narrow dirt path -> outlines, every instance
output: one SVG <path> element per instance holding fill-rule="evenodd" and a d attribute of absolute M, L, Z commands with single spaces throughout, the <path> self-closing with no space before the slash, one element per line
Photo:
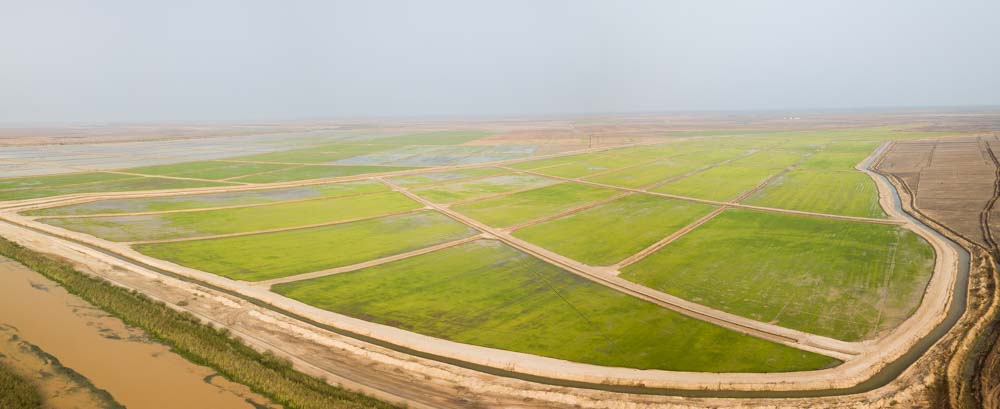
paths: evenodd
<path fill-rule="evenodd" d="M 251 282 L 250 285 L 261 287 L 269 289 L 274 285 L 284 283 L 306 280 L 354 271 L 362 269 L 418 256 L 453 247 L 477 240 L 487 238 L 484 234 L 479 234 L 468 237 L 419 249 L 408 252 L 371 260 L 351 265 L 339 267 L 308 273 L 257 282 Z"/>
<path fill-rule="evenodd" d="M 785 209 L 749 205 L 738 203 L 703 199 L 644 190 L 611 185 L 589 181 L 547 175 L 531 171 L 515 169 L 516 168 L 504 167 L 513 171 L 532 175 L 541 176 L 616 190 L 632 192 L 664 197 L 693 202 L 708 204 L 716 206 L 724 206 L 779 213 L 843 220 L 881 224 L 891 224 L 895 225 L 904 224 L 904 222 L 896 218 L 890 219 L 881 219 L 853 216 L 835 215 L 831 214 Z"/>

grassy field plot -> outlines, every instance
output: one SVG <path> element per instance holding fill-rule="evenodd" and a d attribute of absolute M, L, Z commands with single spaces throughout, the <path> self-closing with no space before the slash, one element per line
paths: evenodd
<path fill-rule="evenodd" d="M 315 228 L 224 238 L 141 245 L 133 246 L 139 252 L 189 267 L 239 280 L 258 281 L 338 267 L 409 251 L 471 236 L 478 232 L 441 214 L 428 211 Z"/>
<path fill-rule="evenodd" d="M 637 164 L 635 158 L 595 154 L 583 160 L 546 168 L 535 170 L 537 172 L 553 176 L 569 178 L 577 178 L 611 170 L 623 168 Z"/>
<path fill-rule="evenodd" d="M 760 372 L 805 370 L 821 368 L 836 363 L 833 359 L 794 349 L 744 335 L 689 318 L 588 281 L 492 240 L 480 240 L 447 249 L 366 269 L 309 280 L 275 285 L 276 292 L 323 309 L 428 335 L 465 343 L 605 366 L 715 372 Z"/>
<path fill-rule="evenodd" d="M 711 211 L 713 206 L 641 194 L 634 194 L 584 211 L 515 231 L 515 236 L 587 264 L 599 266 L 614 264 L 649 246 Z"/>
<path fill-rule="evenodd" d="M 255 231 L 308 225 L 382 215 L 421 208 L 420 204 L 397 192 L 388 192 L 356 197 L 335 198 L 260 206 L 163 214 L 77 218 L 39 219 L 41 222 L 114 241 L 141 241 L 173 239 Z"/>
<path fill-rule="evenodd" d="M 334 166 L 315 165 L 307 166 L 295 167 L 283 170 L 262 174 L 233 179 L 233 181 L 253 183 L 270 183 L 314 179 L 331 178 L 373 173 L 381 173 L 415 169 L 410 167 L 366 166 Z"/>
<path fill-rule="evenodd" d="M 452 207 L 455 210 L 494 227 L 506 227 L 532 220 L 591 202 L 609 198 L 618 193 L 613 190 L 572 183 L 560 184 L 512 194 L 511 195 L 467 203 Z"/>
<path fill-rule="evenodd" d="M 324 163 L 387 149 L 390 147 L 386 146 L 358 145 L 347 144 L 326 144 L 304 149 L 300 149 L 259 154 L 230 158 L 236 160 L 249 161 L 272 162 L 306 164 Z"/>
<path fill-rule="evenodd" d="M 216 180 L 254 174 L 288 168 L 293 165 L 270 164 L 260 163 L 244 163 L 217 161 L 201 161 L 148 167 L 127 169 L 128 172 L 152 175 L 161 175 Z"/>
<path fill-rule="evenodd" d="M 450 171 L 433 172 L 388 178 L 389 181 L 400 186 L 415 186 L 457 181 L 466 179 L 475 178 L 508 173 L 508 171 L 503 169 L 490 167 L 484 168 L 463 169 Z"/>
<path fill-rule="evenodd" d="M 654 183 L 692 171 L 698 168 L 700 165 L 680 161 L 666 160 L 660 161 L 636 167 L 627 168 L 583 179 L 588 181 L 610 185 L 634 188 L 644 187 Z"/>
<path fill-rule="evenodd" d="M 744 203 L 755 205 L 841 215 L 881 218 L 887 217 L 879 204 L 877 188 L 871 178 L 862 172 L 852 171 L 816 171 L 802 170 L 790 172 L 773 181 L 762 189 L 749 197 Z"/>
<path fill-rule="evenodd" d="M 5 191 L 13 189 L 42 188 L 51 188 L 70 185 L 88 184 L 135 178 L 136 176 L 109 173 L 90 172 L 86 173 L 77 173 L 65 174 L 11 178 L 4 178 L 0 179 L 0 191 Z"/>
<path fill-rule="evenodd" d="M 783 169 L 795 163 L 801 159 L 803 155 L 786 151 L 774 150 L 769 150 L 756 153 L 745 158 L 734 161 L 730 165 L 737 166 L 760 167 L 764 168 Z"/>
<path fill-rule="evenodd" d="M 775 174 L 779 173 L 780 169 L 727 165 L 712 168 L 657 187 L 653 191 L 711 200 L 728 201 L 751 189 Z"/>
<path fill-rule="evenodd" d="M 533 146 L 511 145 L 507 146 L 405 146 L 364 155 L 355 156 L 330 163 L 342 165 L 372 165 L 429 167 L 427 166 L 449 166 L 473 164 L 523 158 L 532 155 L 537 148 Z"/>
<path fill-rule="evenodd" d="M 110 199 L 80 204 L 29 211 L 23 214 L 38 216 L 106 214 L 158 211 L 167 211 L 229 206 L 249 205 L 283 201 L 311 199 L 325 197 L 331 197 L 388 191 L 388 187 L 380 183 L 368 180 L 352 182 L 336 183 L 288 188 L 205 194 L 123 199 Z"/>
<path fill-rule="evenodd" d="M 436 203 L 447 203 L 517 190 L 532 189 L 560 182 L 557 180 L 533 175 L 513 174 L 507 174 L 478 179 L 428 187 L 412 190 L 417 194 Z"/>
<path fill-rule="evenodd" d="M 855 170 L 855 166 L 866 158 L 870 153 L 870 151 L 852 152 L 844 152 L 828 151 L 824 150 L 811 156 L 800 164 L 797 168 L 805 170 L 827 170 L 850 171 Z"/>
<path fill-rule="evenodd" d="M 696 302 L 749 318 L 849 341 L 871 338 L 882 331 L 894 328 L 918 306 L 927 282 L 932 272 L 934 256 L 931 247 L 914 233 L 896 226 L 854 222 L 744 210 L 728 210 L 720 215 L 644 259 L 624 269 L 623 278 Z"/>
<path fill-rule="evenodd" d="M 469 130 L 467 131 L 439 131 L 416 133 L 403 135 L 382 137 L 367 140 L 366 143 L 386 145 L 455 145 L 469 142 L 487 137 L 496 133 L 489 131 Z"/>
<path fill-rule="evenodd" d="M 60 186 L 49 186 L 34 188 L 0 191 L 0 200 L 9 200 L 30 199 L 78 193 L 111 192 L 175 189 L 204 187 L 231 186 L 232 183 L 161 178 L 155 177 L 128 177 L 93 183 L 75 184 Z"/>
<path fill-rule="evenodd" d="M 590 153 L 588 154 L 581 154 L 542 159 L 530 161 L 521 162 L 509 165 L 512 168 L 526 170 L 539 170 L 542 168 L 556 167 L 562 165 L 598 160 L 607 156 L 595 153 Z"/>

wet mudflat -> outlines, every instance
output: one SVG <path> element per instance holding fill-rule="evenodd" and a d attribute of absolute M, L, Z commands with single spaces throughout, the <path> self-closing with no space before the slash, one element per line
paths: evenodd
<path fill-rule="evenodd" d="M 212 369 L 192 364 L 162 344 L 150 340 L 142 331 L 127 327 L 124 323 L 66 291 L 57 284 L 11 260 L 0 257 L 0 363 L 11 368 L 36 384 L 49 408 L 181 408 L 269 408 L 277 406 L 242 385 L 227 381 Z"/>

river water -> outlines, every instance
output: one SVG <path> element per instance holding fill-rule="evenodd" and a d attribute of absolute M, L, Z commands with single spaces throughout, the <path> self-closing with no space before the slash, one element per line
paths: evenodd
<path fill-rule="evenodd" d="M 278 407 L 244 386 L 226 380 L 211 369 L 193 364 L 170 350 L 167 346 L 150 340 L 142 331 L 126 326 L 123 322 L 66 291 L 57 284 L 11 260 L 0 257 L 0 363 L 31 380 L 39 389 L 48 408 L 174 408 L 253 409 Z"/>

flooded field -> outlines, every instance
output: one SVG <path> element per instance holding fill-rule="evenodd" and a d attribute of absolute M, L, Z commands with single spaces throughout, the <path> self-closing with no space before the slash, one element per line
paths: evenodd
<path fill-rule="evenodd" d="M 9 259 L 0 258 L 0 362 L 36 384 L 49 408 L 193 408 L 197 407 L 227 409 L 246 408 L 274 408 L 279 407 L 242 385 L 229 382 L 212 369 L 195 365 L 174 353 L 165 345 L 152 341 L 141 331 L 127 327 L 124 323 L 71 294 L 55 283 Z"/>

